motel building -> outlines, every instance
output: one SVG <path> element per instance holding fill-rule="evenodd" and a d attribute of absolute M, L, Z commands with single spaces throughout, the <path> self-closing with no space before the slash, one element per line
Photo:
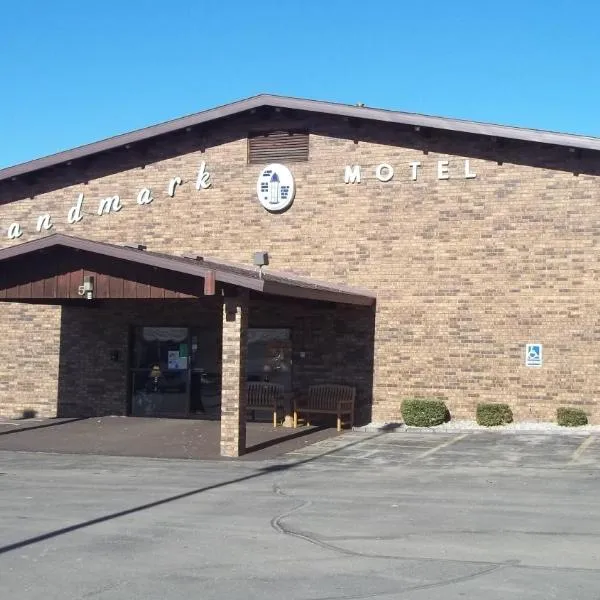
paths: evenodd
<path fill-rule="evenodd" d="M 284 399 L 277 425 L 291 425 L 293 402 L 316 385 L 342 385 L 354 391 L 354 425 L 399 421 L 401 400 L 410 397 L 443 397 L 453 418 L 473 419 L 478 402 L 507 402 L 518 420 L 554 420 L 557 406 L 579 406 L 595 424 L 600 422 L 600 139 L 287 97 L 262 95 L 0 170 L 0 416 L 81 417 L 112 415 L 221 419 L 221 453 L 228 457 L 244 453 L 249 384 L 274 384 Z"/>

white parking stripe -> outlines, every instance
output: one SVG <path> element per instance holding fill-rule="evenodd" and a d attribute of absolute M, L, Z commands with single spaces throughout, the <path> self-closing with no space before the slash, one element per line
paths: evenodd
<path fill-rule="evenodd" d="M 590 435 L 590 436 L 585 439 L 576 449 L 573 453 L 570 460 L 568 464 L 574 464 L 578 462 L 580 458 L 588 447 L 595 441 L 594 437 Z"/>
<path fill-rule="evenodd" d="M 451 445 L 469 436 L 468 432 L 463 434 L 455 437 L 425 452 L 420 454 L 415 457 L 410 461 L 422 459 L 427 457 L 437 452 L 442 449 Z"/>

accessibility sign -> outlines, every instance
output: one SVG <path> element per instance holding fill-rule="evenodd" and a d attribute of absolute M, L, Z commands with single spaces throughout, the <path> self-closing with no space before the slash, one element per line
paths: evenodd
<path fill-rule="evenodd" d="M 541 367 L 543 363 L 542 354 L 542 344 L 536 343 L 526 343 L 525 363 L 527 367 Z"/>

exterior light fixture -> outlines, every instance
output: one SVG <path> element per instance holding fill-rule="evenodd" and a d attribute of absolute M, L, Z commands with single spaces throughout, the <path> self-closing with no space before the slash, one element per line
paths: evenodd
<path fill-rule="evenodd" d="M 269 257 L 267 252 L 265 251 L 261 251 L 259 252 L 255 252 L 253 256 L 253 259 L 254 265 L 261 267 L 269 264 Z"/>
<path fill-rule="evenodd" d="M 83 285 L 78 286 L 78 295 L 82 296 L 88 300 L 92 300 L 94 295 L 94 276 L 88 275 L 84 277 Z"/>
<path fill-rule="evenodd" d="M 269 257 L 268 252 L 264 251 L 260 251 L 258 252 L 254 252 L 253 261 L 254 265 L 259 267 L 259 276 L 262 280 L 263 272 L 263 267 L 269 265 Z"/>

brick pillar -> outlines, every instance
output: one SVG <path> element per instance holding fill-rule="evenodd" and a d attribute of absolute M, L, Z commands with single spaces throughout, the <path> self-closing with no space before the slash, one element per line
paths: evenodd
<path fill-rule="evenodd" d="M 239 298 L 226 298 L 223 307 L 222 358 L 221 424 L 220 452 L 222 456 L 235 457 L 242 455 L 245 451 L 246 445 L 246 365 L 248 314 L 248 304 L 245 299 Z"/>

